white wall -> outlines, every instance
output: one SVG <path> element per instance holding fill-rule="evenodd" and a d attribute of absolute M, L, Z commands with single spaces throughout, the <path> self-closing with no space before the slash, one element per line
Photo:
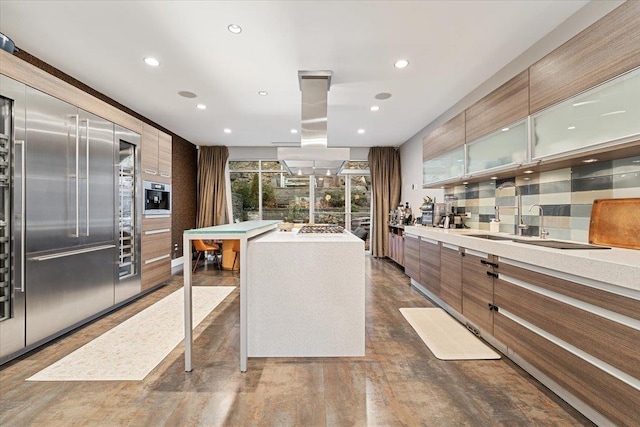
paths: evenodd
<path fill-rule="evenodd" d="M 431 131 L 463 111 L 488 94 L 530 66 L 617 7 L 625 1 L 592 1 L 577 12 L 536 43 L 489 79 L 450 108 L 407 141 L 400 146 L 400 150 L 402 173 L 402 190 L 401 201 L 408 201 L 416 214 L 424 195 L 436 196 L 438 202 L 443 201 L 444 190 L 423 190 L 421 186 L 422 182 L 422 141 Z"/>

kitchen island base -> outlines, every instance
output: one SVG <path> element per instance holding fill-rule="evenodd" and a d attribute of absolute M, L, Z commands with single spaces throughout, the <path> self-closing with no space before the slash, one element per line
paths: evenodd
<path fill-rule="evenodd" d="M 248 345 L 248 357 L 356 357 L 365 355 L 365 287 L 364 242 L 349 233 L 333 235 L 299 235 L 295 232 L 278 232 L 274 231 L 249 242 L 247 255 L 251 262 L 247 265 Z"/>

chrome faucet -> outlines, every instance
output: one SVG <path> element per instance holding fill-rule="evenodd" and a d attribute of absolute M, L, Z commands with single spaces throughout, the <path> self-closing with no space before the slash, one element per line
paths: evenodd
<path fill-rule="evenodd" d="M 515 189 L 517 204 L 516 206 L 498 206 L 496 202 L 495 210 L 495 217 L 496 221 L 500 220 L 499 216 L 500 208 L 514 208 L 518 211 L 516 212 L 518 235 L 521 236 L 523 235 L 523 230 L 527 229 L 528 225 L 525 224 L 523 220 L 522 209 L 522 198 L 521 191 L 517 185 L 513 182 L 503 182 L 500 186 L 496 188 L 495 195 L 496 201 L 497 203 L 497 199 L 498 193 L 502 189 L 510 187 L 514 187 Z"/>
<path fill-rule="evenodd" d="M 544 225 L 544 218 L 543 207 L 537 204 L 530 205 L 529 212 L 535 207 L 539 208 L 540 221 L 538 238 L 545 239 L 548 234 L 549 236 L 549 232 L 545 230 Z"/>

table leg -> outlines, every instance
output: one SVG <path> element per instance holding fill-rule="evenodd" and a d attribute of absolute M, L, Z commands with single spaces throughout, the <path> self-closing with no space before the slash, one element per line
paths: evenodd
<path fill-rule="evenodd" d="M 240 239 L 240 293 L 240 368 L 241 372 L 247 372 L 247 260 L 247 237 Z"/>
<path fill-rule="evenodd" d="M 185 371 L 189 372 L 192 371 L 192 346 L 193 342 L 192 311 L 192 295 L 191 272 L 191 240 L 185 235 L 183 238 L 183 266 L 184 288 L 184 310 L 185 332 Z"/>

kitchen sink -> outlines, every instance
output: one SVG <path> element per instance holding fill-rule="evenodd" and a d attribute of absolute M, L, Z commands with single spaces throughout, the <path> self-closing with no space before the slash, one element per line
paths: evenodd
<path fill-rule="evenodd" d="M 491 240 L 505 240 L 507 241 L 516 239 L 514 238 L 516 237 L 511 237 L 503 236 L 488 234 L 468 234 L 464 236 L 480 238 Z"/>
<path fill-rule="evenodd" d="M 578 243 L 564 242 L 560 241 L 546 240 L 514 240 L 514 242 L 519 243 L 540 246 L 553 248 L 560 249 L 611 249 L 610 247 Z"/>

